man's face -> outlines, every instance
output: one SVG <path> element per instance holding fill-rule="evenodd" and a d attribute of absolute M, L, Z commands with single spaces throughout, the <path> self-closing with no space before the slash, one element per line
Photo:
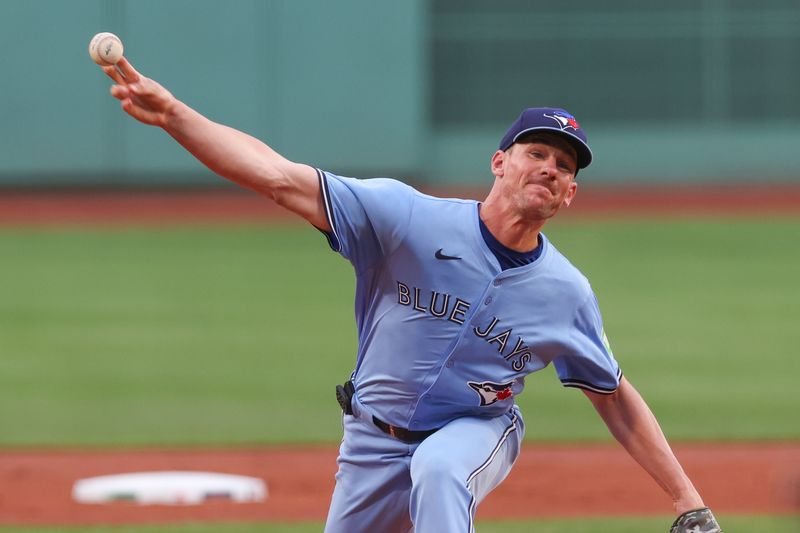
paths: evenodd
<path fill-rule="evenodd" d="M 512 145 L 508 150 L 496 152 L 492 159 L 492 171 L 497 179 L 495 185 L 511 203 L 516 211 L 525 218 L 543 220 L 554 216 L 562 205 L 569 205 L 577 190 L 577 185 L 574 180 L 577 169 L 577 154 L 568 142 L 557 136 L 545 133 L 539 133 Z"/>

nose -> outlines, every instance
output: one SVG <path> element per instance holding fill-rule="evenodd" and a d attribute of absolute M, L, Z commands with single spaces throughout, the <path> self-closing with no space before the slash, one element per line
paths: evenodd
<path fill-rule="evenodd" d="M 553 179 L 557 176 L 557 171 L 558 167 L 557 164 L 557 160 L 555 156 L 549 156 L 544 159 L 541 167 L 541 171 L 542 175 L 546 176 Z"/>

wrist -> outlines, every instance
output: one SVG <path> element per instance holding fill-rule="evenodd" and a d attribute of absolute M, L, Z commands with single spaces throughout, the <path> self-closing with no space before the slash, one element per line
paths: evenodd
<path fill-rule="evenodd" d="M 169 133 L 175 132 L 181 130 L 181 124 L 185 121 L 186 113 L 191 112 L 190 108 L 171 95 L 170 101 L 164 105 L 164 108 L 162 112 L 162 123 L 161 127 Z"/>
<path fill-rule="evenodd" d="M 673 501 L 674 511 L 679 515 L 691 511 L 707 507 L 700 496 L 696 494 L 674 500 Z"/>

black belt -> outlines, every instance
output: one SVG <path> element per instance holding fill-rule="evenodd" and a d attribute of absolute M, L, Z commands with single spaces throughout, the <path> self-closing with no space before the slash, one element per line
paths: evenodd
<path fill-rule="evenodd" d="M 411 444 L 420 442 L 437 431 L 438 429 L 419 431 L 415 431 L 391 425 L 373 416 L 373 423 L 380 429 L 387 434 L 407 444 Z"/>
<path fill-rule="evenodd" d="M 373 423 L 385 433 L 407 444 L 411 444 L 420 442 L 438 430 L 414 431 L 391 425 L 373 416 Z M 352 415 L 352 398 L 355 393 L 355 388 L 351 380 L 342 385 L 336 385 L 336 398 L 342 409 L 345 414 Z"/>

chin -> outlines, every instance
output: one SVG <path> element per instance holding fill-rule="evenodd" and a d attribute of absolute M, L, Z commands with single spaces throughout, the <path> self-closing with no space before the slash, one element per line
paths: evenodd
<path fill-rule="evenodd" d="M 545 220 L 553 217 L 558 212 L 559 208 L 550 204 L 540 204 L 530 203 L 524 210 L 525 218 L 529 220 Z"/>
<path fill-rule="evenodd" d="M 539 194 L 528 197 L 526 203 L 527 209 L 543 212 L 557 211 L 560 204 L 555 199 L 550 192 L 546 194 Z"/>

